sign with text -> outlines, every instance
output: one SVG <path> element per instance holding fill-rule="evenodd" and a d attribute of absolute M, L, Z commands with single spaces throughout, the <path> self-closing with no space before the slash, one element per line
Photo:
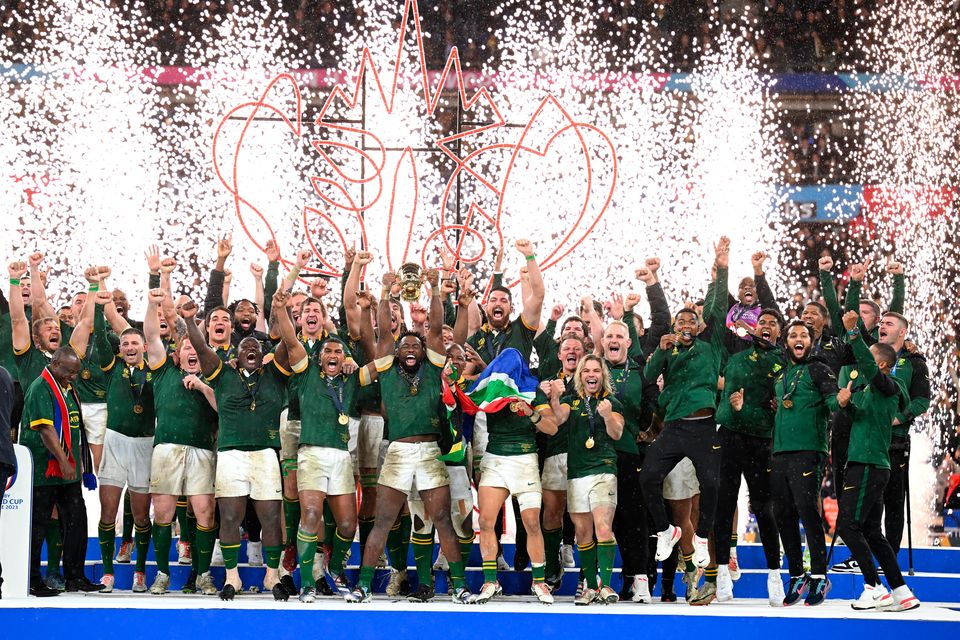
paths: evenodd
<path fill-rule="evenodd" d="M 33 462 L 29 449 L 23 446 L 14 444 L 17 464 L 17 470 L 7 482 L 0 508 L 0 563 L 3 569 L 3 598 L 27 598 L 29 591 L 29 573 L 31 538 Z"/>

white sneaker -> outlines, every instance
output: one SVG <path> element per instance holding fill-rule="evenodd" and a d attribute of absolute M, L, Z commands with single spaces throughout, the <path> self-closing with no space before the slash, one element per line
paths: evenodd
<path fill-rule="evenodd" d="M 693 541 L 694 550 L 693 557 L 693 563 L 700 568 L 706 568 L 710 563 L 709 544 L 709 540 L 695 535 Z"/>
<path fill-rule="evenodd" d="M 137 571 L 134 574 L 132 586 L 132 591 L 135 593 L 142 593 L 147 591 L 148 589 L 146 584 L 145 573 Z"/>
<path fill-rule="evenodd" d="M 247 542 L 247 551 L 248 565 L 252 567 L 258 567 L 263 566 L 262 542 Z"/>
<path fill-rule="evenodd" d="M 726 602 L 733 599 L 733 581 L 728 566 L 717 566 L 717 585 L 716 600 L 719 602 Z"/>
<path fill-rule="evenodd" d="M 154 582 L 150 588 L 150 592 L 155 595 L 159 595 L 167 593 L 169 586 L 170 579 L 168 575 L 161 571 L 157 571 Z"/>
<path fill-rule="evenodd" d="M 864 589 L 859 598 L 850 604 L 854 610 L 874 610 L 889 607 L 894 604 L 894 599 L 886 589 L 881 585 L 872 586 L 870 585 L 864 585 Z"/>
<path fill-rule="evenodd" d="M 438 554 L 437 558 L 432 568 L 436 571 L 449 571 L 449 564 L 445 556 L 441 550 Z"/>
<path fill-rule="evenodd" d="M 537 597 L 540 603 L 545 604 L 554 604 L 554 599 L 549 587 L 543 582 L 534 582 L 531 588 L 531 592 Z"/>
<path fill-rule="evenodd" d="M 678 543 L 681 538 L 682 533 L 680 528 L 670 524 L 666 530 L 657 533 L 657 540 L 656 561 L 663 561 L 670 557 L 674 547 Z"/>
<path fill-rule="evenodd" d="M 220 546 L 219 540 L 216 540 L 214 546 L 212 553 L 211 560 L 211 566 L 215 566 L 220 567 L 224 566 L 224 560 L 221 547 Z"/>
<path fill-rule="evenodd" d="M 906 584 L 894 589 L 891 595 L 894 602 L 889 608 L 890 611 L 905 611 L 914 609 L 920 606 L 920 602 Z"/>
<path fill-rule="evenodd" d="M 189 542 L 177 541 L 178 564 L 183 565 L 189 565 L 192 563 L 191 546 Z"/>
<path fill-rule="evenodd" d="M 114 574 L 104 574 L 101 579 L 99 584 L 104 585 L 104 589 L 101 590 L 100 593 L 108 593 L 112 592 L 114 588 L 115 578 Z"/>
<path fill-rule="evenodd" d="M 482 586 L 480 591 L 472 601 L 476 604 L 485 604 L 495 597 L 502 594 L 502 589 L 499 582 L 485 582 Z"/>
<path fill-rule="evenodd" d="M 513 569 L 506 561 L 501 552 L 497 557 L 497 571 L 512 571 Z"/>
<path fill-rule="evenodd" d="M 208 571 L 197 578 L 196 588 L 198 593 L 205 595 L 217 595 L 218 591 L 215 585 L 212 577 L 209 571 Z"/>
<path fill-rule="evenodd" d="M 561 547 L 561 563 L 564 568 L 573 568 L 576 566 L 573 553 L 573 546 L 564 544 Z"/>
<path fill-rule="evenodd" d="M 729 561 L 727 566 L 730 574 L 731 580 L 735 582 L 739 580 L 741 576 L 741 571 L 738 563 L 738 559 L 735 553 L 733 553 L 734 549 L 731 549 L 731 553 Z"/>
<path fill-rule="evenodd" d="M 636 575 L 633 580 L 632 590 L 633 594 L 631 598 L 632 601 L 638 603 L 646 603 L 648 604 L 652 602 L 652 597 L 649 590 L 648 576 L 644 575 Z"/>
<path fill-rule="evenodd" d="M 769 570 L 767 581 L 768 599 L 770 606 L 777 607 L 782 607 L 785 596 L 784 588 L 781 576 L 779 570 Z"/>

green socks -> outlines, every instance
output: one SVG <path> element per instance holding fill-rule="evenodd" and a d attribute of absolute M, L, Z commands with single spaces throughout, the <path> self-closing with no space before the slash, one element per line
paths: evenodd
<path fill-rule="evenodd" d="M 546 567 L 545 572 L 553 578 L 561 573 L 560 556 L 560 549 L 563 532 L 561 527 L 556 529 L 543 529 L 544 549 L 545 553 Z"/>
<path fill-rule="evenodd" d="M 338 530 L 334 530 L 331 555 L 329 559 L 329 565 L 331 572 L 335 575 L 339 575 L 344 569 L 346 556 L 352 543 L 352 536 L 348 537 L 343 537 Z"/>
<path fill-rule="evenodd" d="M 192 528 L 189 520 L 188 509 L 188 502 L 186 496 L 181 496 L 177 499 L 176 506 L 176 517 L 179 527 L 179 542 L 192 543 L 196 522 L 193 517 Z"/>
<path fill-rule="evenodd" d="M 196 516 L 188 512 L 185 519 L 186 523 L 186 527 L 185 529 L 181 525 L 180 540 L 191 544 L 192 545 L 196 536 L 197 526 L 197 521 Z"/>
<path fill-rule="evenodd" d="M 155 521 L 152 529 L 155 557 L 158 570 L 170 576 L 169 559 L 172 540 L 172 523 L 160 523 Z M 139 549 L 138 551 L 138 564 L 139 562 Z"/>
<path fill-rule="evenodd" d="M 313 578 L 313 566 L 318 544 L 318 536 L 315 534 L 310 534 L 298 529 L 296 540 L 297 551 L 299 559 L 301 582 L 303 588 L 310 587 L 315 587 L 315 582 Z"/>
<path fill-rule="evenodd" d="M 151 530 L 151 525 L 149 521 L 142 527 L 138 525 L 135 526 L 134 540 L 136 549 L 136 561 L 135 570 L 138 572 L 145 572 L 146 564 L 146 560 L 150 544 Z M 169 553 L 169 530 L 168 532 L 168 555 Z"/>
<path fill-rule="evenodd" d="M 532 579 L 533 583 L 541 582 L 545 582 L 545 563 L 531 563 Z"/>
<path fill-rule="evenodd" d="M 612 576 L 617 548 L 617 544 L 615 538 L 610 540 L 600 541 L 597 542 L 597 560 L 600 577 L 603 585 L 607 586 L 611 586 Z"/>
<path fill-rule="evenodd" d="M 59 518 L 48 520 L 45 536 L 47 547 L 48 560 L 47 567 L 47 575 L 55 575 L 60 573 L 60 564 L 62 552 L 62 544 L 61 523 Z"/>
<path fill-rule="evenodd" d="M 596 590 L 598 587 L 597 579 L 598 557 L 597 544 L 592 541 L 585 545 L 578 544 L 580 567 L 583 572 L 588 588 Z"/>
<path fill-rule="evenodd" d="M 212 554 L 216 536 L 217 527 L 212 525 L 209 529 L 197 524 L 196 532 L 193 545 L 191 550 L 194 561 L 194 566 L 199 576 L 209 571 Z M 236 560 L 233 565 L 236 566 Z"/>
<path fill-rule="evenodd" d="M 369 593 L 371 589 L 371 585 L 375 572 L 375 566 L 365 566 L 361 566 L 358 582 L 357 584 Z"/>
<path fill-rule="evenodd" d="M 283 496 L 283 510 L 285 526 L 285 538 L 286 544 L 298 544 L 298 534 L 301 511 L 299 499 L 295 498 L 291 499 Z"/>
<path fill-rule="evenodd" d="M 268 569 L 279 569 L 283 547 L 279 545 L 277 546 L 269 546 L 263 545 L 263 552 L 265 563 Z"/>
<path fill-rule="evenodd" d="M 485 583 L 492 583 L 497 582 L 497 562 L 495 558 L 494 560 L 483 560 L 482 565 L 482 570 Z M 452 565 L 451 567 L 451 576 L 452 574 Z"/>
<path fill-rule="evenodd" d="M 705 581 L 711 583 L 716 583 L 717 581 L 718 568 L 715 566 L 709 567 L 704 570 Z"/>
<path fill-rule="evenodd" d="M 225 569 L 236 569 L 238 564 L 238 559 L 240 547 L 240 543 L 227 544 L 221 538 L 220 546 L 224 561 Z"/>
<path fill-rule="evenodd" d="M 693 555 L 692 553 L 688 555 L 688 554 L 681 553 L 684 569 L 682 569 L 686 572 L 692 572 L 696 571 L 696 565 L 692 562 Z"/>
<path fill-rule="evenodd" d="M 460 547 L 462 564 L 466 567 L 469 563 L 474 544 L 475 536 L 472 535 L 470 538 L 458 538 Z"/>
<path fill-rule="evenodd" d="M 450 573 L 450 579 L 453 585 L 454 589 L 464 588 L 466 587 L 465 574 L 465 565 L 463 561 L 457 562 L 448 561 Z M 496 573 L 494 569 L 494 582 L 496 579 Z M 495 560 L 493 565 L 496 565 Z"/>
<path fill-rule="evenodd" d="M 409 544 L 412 525 L 410 514 L 403 514 L 390 530 L 387 540 L 387 549 L 389 556 L 391 568 L 401 572 L 406 570 L 407 566 Z"/>
<path fill-rule="evenodd" d="M 424 585 L 428 585 L 432 584 L 432 570 L 434 539 L 432 527 L 429 533 L 413 533 L 412 540 L 414 557 L 419 584 Z"/>
<path fill-rule="evenodd" d="M 108 523 L 100 522 L 98 526 L 98 535 L 104 574 L 111 575 L 114 573 L 113 566 L 113 562 L 115 547 L 116 528 L 114 523 Z"/>
<path fill-rule="evenodd" d="M 134 541 L 133 531 L 134 529 L 134 521 L 129 491 L 125 491 L 123 498 L 123 509 L 122 532 L 122 542 Z"/>

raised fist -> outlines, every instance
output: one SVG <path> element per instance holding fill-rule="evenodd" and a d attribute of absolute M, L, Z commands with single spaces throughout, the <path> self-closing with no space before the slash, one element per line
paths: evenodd
<path fill-rule="evenodd" d="M 834 263 L 832 257 L 828 255 L 821 257 L 818 261 L 819 270 L 828 272 L 832 270 Z"/>
<path fill-rule="evenodd" d="M 859 318 L 857 312 L 850 310 L 852 311 L 848 311 L 843 315 L 842 320 L 844 327 L 847 331 L 853 331 L 857 326 Z"/>
<path fill-rule="evenodd" d="M 171 257 L 165 257 L 160 262 L 160 271 L 167 274 L 172 273 L 175 269 L 177 265 L 176 259 Z"/>
<path fill-rule="evenodd" d="M 196 303 L 192 299 L 188 299 L 179 307 L 179 315 L 186 320 L 190 320 L 196 317 L 198 310 Z"/>
<path fill-rule="evenodd" d="M 10 279 L 18 279 L 22 277 L 26 273 L 27 269 L 27 265 L 22 261 L 11 262 L 8 266 L 8 271 Z"/>
<path fill-rule="evenodd" d="M 518 251 L 520 251 L 525 257 L 529 257 L 533 255 L 534 251 L 533 245 L 530 240 L 526 239 L 520 239 L 516 241 L 515 245 Z"/>
<path fill-rule="evenodd" d="M 638 303 L 639 304 L 641 298 L 639 294 L 631 292 L 625 296 L 624 301 L 624 310 L 632 312 Z"/>
<path fill-rule="evenodd" d="M 369 264 L 373 261 L 373 256 L 372 252 L 364 250 L 360 250 L 355 253 L 353 260 L 353 262 L 361 266 Z"/>
<path fill-rule="evenodd" d="M 29 257 L 29 262 L 31 267 L 36 267 L 42 262 L 44 258 L 44 254 L 41 252 L 33 252 Z"/>
<path fill-rule="evenodd" d="M 654 256 L 646 259 L 645 264 L 646 269 L 655 275 L 658 271 L 661 265 L 661 261 L 659 257 Z"/>
<path fill-rule="evenodd" d="M 421 275 L 421 280 L 430 284 L 431 288 L 437 287 L 439 283 L 439 272 L 436 268 L 425 269 Z"/>
<path fill-rule="evenodd" d="M 610 417 L 613 413 L 612 408 L 612 404 L 609 399 L 605 398 L 598 403 L 597 408 L 597 413 L 602 417 L 606 419 Z"/>
<path fill-rule="evenodd" d="M 763 265 L 768 257 L 766 253 L 762 251 L 758 251 L 753 253 L 751 257 L 751 262 L 754 269 L 755 275 L 763 275 Z"/>
<path fill-rule="evenodd" d="M 272 239 L 267 241 L 265 248 L 265 253 L 267 257 L 269 262 L 278 262 L 280 258 L 280 252 L 278 247 L 276 243 Z"/>
<path fill-rule="evenodd" d="M 561 318 L 565 310 L 565 306 L 557 304 L 553 306 L 551 312 L 550 319 L 556 322 Z"/>
<path fill-rule="evenodd" d="M 904 274 L 904 266 L 901 262 L 891 261 L 886 266 L 886 272 L 892 274 L 896 275 L 900 275 Z"/>
<path fill-rule="evenodd" d="M 301 249 L 297 254 L 296 263 L 297 267 L 301 269 L 306 266 L 309 261 L 312 254 L 311 249 Z"/>
<path fill-rule="evenodd" d="M 260 280 L 264 274 L 264 270 L 262 266 L 254 262 L 250 264 L 250 273 L 254 276 L 256 280 Z"/>
<path fill-rule="evenodd" d="M 148 302 L 158 305 L 162 303 L 165 296 L 165 290 L 157 288 L 159 289 L 153 289 L 148 292 Z"/>

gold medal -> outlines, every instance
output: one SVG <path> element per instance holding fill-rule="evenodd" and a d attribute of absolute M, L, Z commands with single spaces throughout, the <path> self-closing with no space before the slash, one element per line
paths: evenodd
<path fill-rule="evenodd" d="M 793 401 L 790 399 L 784 399 L 782 403 L 784 408 L 789 409 L 793 408 Z"/>
<path fill-rule="evenodd" d="M 134 413 L 139 415 L 143 413 L 144 412 L 144 408 L 143 406 L 139 404 L 135 404 L 133 408 Z"/>
<path fill-rule="evenodd" d="M 413 396 L 417 395 L 418 393 L 418 387 L 414 386 L 410 387 L 410 395 Z"/>
<path fill-rule="evenodd" d="M 853 370 L 850 372 L 849 379 L 854 380 L 858 378 L 859 374 L 857 370 Z"/>
<path fill-rule="evenodd" d="M 511 412 L 516 413 L 519 411 L 519 402 L 514 401 L 509 404 L 509 408 Z"/>
<path fill-rule="evenodd" d="M 340 414 L 338 418 L 338 420 L 339 424 L 344 425 L 348 424 L 349 420 L 348 416 L 345 414 Z"/>
<path fill-rule="evenodd" d="M 251 411 L 255 411 L 256 409 L 256 402 L 255 400 L 251 402 L 249 409 Z"/>
<path fill-rule="evenodd" d="M 592 449 L 595 445 L 595 441 L 593 437 L 588 437 L 586 441 L 585 442 L 585 447 L 588 449 Z"/>
<path fill-rule="evenodd" d="M 84 369 L 81 375 L 82 379 L 86 380 L 90 380 L 92 376 L 90 370 L 86 369 Z"/>

